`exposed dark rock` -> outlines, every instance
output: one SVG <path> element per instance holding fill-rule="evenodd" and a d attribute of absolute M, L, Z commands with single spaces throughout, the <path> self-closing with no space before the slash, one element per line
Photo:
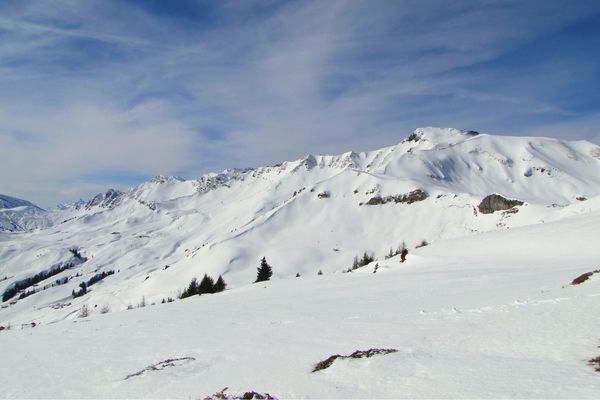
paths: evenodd
<path fill-rule="evenodd" d="M 303 160 L 302 165 L 304 165 L 305 166 L 307 170 L 309 170 L 317 166 L 318 164 L 316 159 L 314 155 L 310 154 Z"/>
<path fill-rule="evenodd" d="M 472 136 L 476 136 L 480 134 L 478 131 L 470 130 L 464 131 L 465 134 Z"/>
<path fill-rule="evenodd" d="M 133 377 L 139 376 L 149 371 L 158 371 L 168 367 L 172 367 L 183 364 L 187 362 L 193 361 L 196 359 L 193 357 L 182 357 L 178 358 L 168 359 L 155 364 L 149 366 L 135 373 L 131 374 L 124 378 L 124 381 Z"/>
<path fill-rule="evenodd" d="M 323 360 L 316 364 L 312 372 L 316 372 L 330 367 L 336 359 L 340 359 L 355 358 L 355 359 L 362 358 L 369 358 L 376 355 L 383 355 L 397 352 L 397 349 L 371 349 L 367 350 L 357 350 L 347 356 L 343 356 L 338 354 L 331 356 L 324 360 Z"/>
<path fill-rule="evenodd" d="M 418 142 L 420 140 L 420 136 L 415 133 L 412 133 L 412 134 L 408 136 L 405 140 L 405 141 L 412 142 Z"/>
<path fill-rule="evenodd" d="M 365 205 L 376 205 L 390 203 L 392 202 L 397 203 L 402 203 L 409 204 L 427 199 L 430 195 L 428 193 L 420 189 L 415 190 L 405 194 L 393 195 L 384 197 L 378 196 L 373 197 L 366 202 Z"/>
<path fill-rule="evenodd" d="M 113 189 L 109 189 L 106 193 L 101 193 L 97 195 L 92 199 L 85 204 L 85 209 L 88 210 L 95 206 L 98 206 L 104 208 L 114 208 L 120 201 L 124 193 L 118 190 Z"/>
<path fill-rule="evenodd" d="M 251 400 L 255 399 L 260 400 L 277 400 L 277 398 L 273 396 L 268 393 L 262 393 L 254 391 L 249 391 L 244 393 L 240 395 L 227 394 L 226 391 L 230 388 L 226 387 L 220 391 L 208 396 L 204 397 L 204 400 Z"/>
<path fill-rule="evenodd" d="M 365 205 L 375 205 L 384 204 L 385 202 L 383 198 L 379 196 L 374 196 L 376 197 L 373 197 L 366 202 Z"/>
<path fill-rule="evenodd" d="M 394 201 L 397 203 L 404 203 L 409 204 L 427 199 L 429 197 L 428 193 L 420 189 L 415 190 L 403 195 L 394 197 Z"/>
<path fill-rule="evenodd" d="M 324 192 L 318 193 L 317 197 L 320 199 L 330 198 L 331 196 L 330 192 L 326 191 L 322 191 Z"/>
<path fill-rule="evenodd" d="M 574 279 L 571 283 L 571 285 L 578 285 L 586 281 L 593 275 L 597 273 L 600 273 L 600 269 L 599 269 L 597 270 L 596 270 L 589 272 L 583 274 Z"/>
<path fill-rule="evenodd" d="M 312 372 L 316 372 L 330 367 L 336 359 L 341 358 L 347 358 L 344 356 L 342 356 L 338 354 L 330 356 L 326 359 L 321 361 L 316 364 Z"/>
<path fill-rule="evenodd" d="M 588 361 L 589 364 L 593 366 L 595 366 L 595 371 L 600 372 L 600 356 L 593 358 L 589 360 Z"/>
<path fill-rule="evenodd" d="M 478 207 L 479 212 L 486 214 L 490 214 L 496 211 L 507 210 L 517 206 L 525 204 L 519 200 L 514 200 L 505 198 L 497 194 L 492 194 L 485 197 L 481 202 Z"/>
<path fill-rule="evenodd" d="M 576 197 L 576 200 L 581 201 L 586 201 L 587 199 L 587 198 L 583 196 L 580 196 Z"/>
<path fill-rule="evenodd" d="M 249 391 L 251 392 L 246 392 L 240 397 L 236 397 L 243 400 L 250 400 L 254 399 L 263 400 L 267 400 L 276 399 L 267 393 L 260 393 L 253 391 Z"/>

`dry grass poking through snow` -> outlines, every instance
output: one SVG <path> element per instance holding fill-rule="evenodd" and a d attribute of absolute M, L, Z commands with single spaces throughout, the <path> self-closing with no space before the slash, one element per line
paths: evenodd
<path fill-rule="evenodd" d="M 240 395 L 233 395 L 225 393 L 228 389 L 228 387 L 226 387 L 220 391 L 206 397 L 202 400 L 250 400 L 254 399 L 261 400 L 279 400 L 273 396 L 268 393 L 261 393 L 253 391 L 249 391 L 244 393 Z"/>
<path fill-rule="evenodd" d="M 161 370 L 165 368 L 180 365 L 187 362 L 196 360 L 192 357 L 179 357 L 181 358 L 168 359 L 152 365 L 145 368 L 135 373 L 131 374 L 124 378 L 124 380 L 137 376 L 141 375 L 148 371 L 156 371 Z"/>
<path fill-rule="evenodd" d="M 330 367 L 336 359 L 359 358 L 367 358 L 371 357 L 375 355 L 383 355 L 397 352 L 397 349 L 371 349 L 367 350 L 358 350 L 354 352 L 348 356 L 337 355 L 333 355 L 324 360 L 323 360 L 316 364 L 312 372 L 316 372 Z"/>
<path fill-rule="evenodd" d="M 593 366 L 595 366 L 595 371 L 600 372 L 600 356 L 593 358 L 588 361 L 589 364 Z"/>
<path fill-rule="evenodd" d="M 586 281 L 593 275 L 596 273 L 600 273 L 600 269 L 596 270 L 589 272 L 583 274 L 574 279 L 571 283 L 571 285 L 577 285 L 582 283 Z"/>

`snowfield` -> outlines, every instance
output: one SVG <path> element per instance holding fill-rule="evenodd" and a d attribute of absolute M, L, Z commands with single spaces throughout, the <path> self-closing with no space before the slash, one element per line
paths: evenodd
<path fill-rule="evenodd" d="M 578 275 L 599 266 L 600 254 L 597 245 L 600 219 L 595 215 L 435 243 L 414 251 L 402 265 L 396 257 L 383 262 L 375 275 L 371 264 L 353 273 L 282 279 L 242 287 L 219 294 L 198 296 L 170 303 L 102 315 L 95 308 L 89 317 L 24 329 L 13 329 L 1 333 L 3 364 L 0 382 L 5 397 L 200 398 L 229 386 L 231 394 L 254 390 L 285 398 L 466 398 L 597 398 L 600 388 L 600 375 L 585 361 L 600 353 L 600 321 L 596 315 L 600 302 L 600 279 L 594 277 L 579 286 L 567 285 Z M 356 360 L 339 360 L 326 370 L 311 373 L 315 364 L 331 355 L 372 348 L 396 348 L 397 353 Z M 124 380 L 128 376 L 162 360 L 192 356 L 194 360 Z"/>
<path fill-rule="evenodd" d="M 76 247 L 87 260 L 27 288 L 36 292 L 20 299 L 18 295 L 2 303 L 0 325 L 11 327 L 0 332 L 2 396 L 9 398 L 203 398 L 226 387 L 231 396 L 253 390 L 281 398 L 598 398 L 600 375 L 587 361 L 600 355 L 600 273 L 577 286 L 569 283 L 581 274 L 600 269 L 600 148 L 590 143 L 474 134 L 451 129 L 422 128 L 396 146 L 365 153 L 349 153 L 339 156 L 313 156 L 276 166 L 206 175 L 194 182 L 162 176 L 123 193 L 113 191 L 84 203 L 48 212 L 52 227 L 0 233 L 0 293 L 47 268 L 70 260 Z M 161 304 L 162 299 L 175 296 L 193 278 L 223 275 L 229 290 Z M 482 199 L 493 192 L 525 204 L 484 215 L 479 206 Z M 311 372 L 320 360 L 368 349 L 394 349 L 398 352 L 359 359 L 337 359 L 325 370 Z M 252 284 L 262 255 L 274 266 L 272 281 Z M 116 272 L 94 284 L 84 296 L 73 298 L 71 292 L 96 274 L 112 270 Z M 377 260 L 348 274 L 353 258 L 373 251 Z M 383 256 L 404 241 L 410 251 L 405 262 Z M 408 202 L 393 200 L 419 189 L 427 194 L 426 198 Z M 91 310 L 87 317 L 77 317 L 84 304 Z M 416 248 L 423 239 L 432 244 Z"/>

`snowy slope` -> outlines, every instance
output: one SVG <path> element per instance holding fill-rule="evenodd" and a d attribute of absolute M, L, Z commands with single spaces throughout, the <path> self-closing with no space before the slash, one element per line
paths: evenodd
<path fill-rule="evenodd" d="M 600 229 L 600 215 L 597 211 L 551 222 L 439 241 L 411 252 L 403 265 L 397 257 L 381 262 L 377 274 L 372 274 L 374 263 L 350 274 L 312 275 L 244 286 L 218 294 L 195 297 L 171 303 L 103 315 L 94 307 L 89 317 L 26 328 L 0 332 L 3 360 L 0 370 L 0 386 L 7 398 L 203 398 L 226 387 L 231 395 L 253 390 L 287 398 L 597 398 L 600 388 L 600 375 L 585 361 L 600 354 L 600 321 L 595 313 L 600 305 L 600 275 L 578 286 L 568 285 L 575 276 L 600 267 L 597 240 Z M 316 363 L 338 353 L 344 355 L 372 348 L 395 348 L 398 352 L 365 359 L 336 360 L 327 370 L 311 373 Z M 188 357 L 162 369 L 152 370 L 127 378 L 163 360 Z M 33 373 L 37 378 L 24 380 Z"/>
<path fill-rule="evenodd" d="M 51 224 L 51 220 L 48 216 L 46 211 L 28 201 L 0 194 L 0 231 L 22 231 L 46 227 Z"/>
<path fill-rule="evenodd" d="M 569 142 L 545 138 L 495 136 L 442 128 L 420 128 L 397 145 L 373 151 L 332 156 L 312 155 L 275 166 L 243 170 L 234 169 L 188 181 L 173 177 L 159 177 L 124 192 L 109 190 L 86 203 L 53 212 L 54 225 L 39 232 L 9 233 L 0 234 L 0 280 L 0 293 L 18 281 L 33 275 L 69 258 L 69 248 L 79 248 L 89 261 L 52 277 L 69 281 L 21 299 L 9 299 L 0 310 L 0 322 L 50 322 L 73 318 L 81 303 L 108 304 L 115 311 L 137 304 L 144 296 L 148 303 L 175 296 L 194 277 L 223 275 L 231 288 L 241 288 L 253 282 L 260 257 L 265 256 L 273 266 L 275 279 L 309 275 L 339 273 L 350 267 L 354 257 L 366 251 L 374 252 L 378 259 L 404 241 L 411 251 L 423 240 L 432 242 L 563 219 L 575 215 L 586 215 L 600 210 L 600 148 L 588 142 Z M 511 210 L 485 214 L 477 210 L 483 197 L 493 193 L 523 201 L 523 205 Z M 101 272 L 113 270 L 117 272 L 91 288 L 83 298 L 71 299 L 71 293 L 82 282 Z M 389 201 L 384 204 L 371 205 L 377 199 L 399 198 L 416 190 L 427 192 L 428 198 L 410 203 Z"/>

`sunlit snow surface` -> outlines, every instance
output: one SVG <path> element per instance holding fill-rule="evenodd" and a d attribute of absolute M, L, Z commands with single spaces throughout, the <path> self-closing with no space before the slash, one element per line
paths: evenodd
<path fill-rule="evenodd" d="M 90 260 L 55 277 L 82 275 L 0 309 L 0 325 L 11 324 L 11 330 L 0 332 L 0 385 L 3 397 L 161 397 L 200 398 L 229 386 L 231 394 L 254 390 L 285 398 L 405 397 L 525 397 L 598 398 L 600 375 L 586 360 L 600 355 L 600 278 L 596 275 L 579 286 L 568 285 L 577 275 L 600 268 L 600 151 L 591 143 L 483 135 L 472 136 L 454 130 L 422 129 L 419 140 L 368 153 L 350 153 L 340 156 L 312 156 L 276 167 L 228 172 L 192 182 L 160 177 L 126 193 L 113 208 L 79 207 L 57 213 L 54 227 L 33 232 L 0 234 L 0 280 L 0 289 L 69 257 L 69 248 L 77 245 Z M 225 276 L 230 291 L 152 306 L 204 274 Z M 525 201 L 517 213 L 480 214 L 476 207 L 484 196 L 493 193 Z M 356 360 L 338 360 L 327 370 L 311 373 L 315 363 L 330 356 L 373 348 L 396 348 L 397 353 Z M 420 187 L 431 197 L 412 204 L 358 205 L 373 197 L 406 193 Z M 72 300 L 71 291 L 98 271 L 120 271 L 92 287 L 89 294 Z M 273 281 L 251 285 L 263 254 L 274 267 Z M 379 260 L 352 273 L 343 273 L 364 250 L 374 251 Z M 124 380 L 129 375 L 162 361 L 182 357 L 193 359 Z M 385 261 L 382 256 L 405 240 L 410 250 L 405 264 L 396 257 Z M 75 316 L 84 303 L 92 312 L 86 319 Z M 148 307 L 126 311 L 128 304 L 136 305 L 144 297 Z M 433 244 L 414 249 L 423 238 Z M 112 312 L 99 314 L 105 304 Z M 36 328 L 21 328 L 32 321 Z"/>

